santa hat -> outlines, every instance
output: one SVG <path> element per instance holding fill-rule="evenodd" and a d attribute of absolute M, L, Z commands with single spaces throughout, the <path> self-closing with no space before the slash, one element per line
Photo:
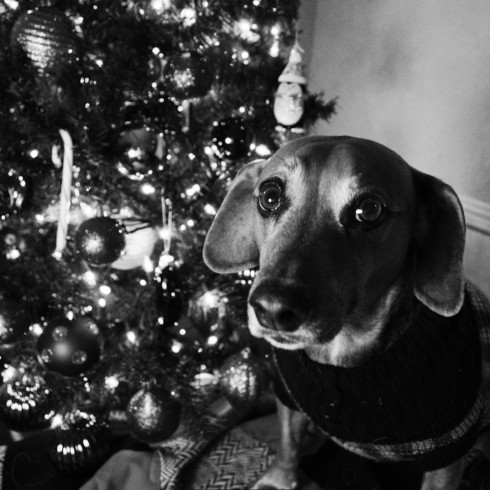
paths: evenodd
<path fill-rule="evenodd" d="M 307 81 L 303 73 L 303 67 L 302 63 L 304 50 L 299 45 L 296 41 L 291 50 L 288 62 L 285 68 L 281 74 L 278 79 L 279 82 L 286 82 L 302 84 L 306 85 Z"/>

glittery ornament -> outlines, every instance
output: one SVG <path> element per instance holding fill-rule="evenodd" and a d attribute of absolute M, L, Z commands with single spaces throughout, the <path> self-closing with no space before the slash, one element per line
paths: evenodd
<path fill-rule="evenodd" d="M 17 213 L 22 207 L 26 197 L 27 189 L 27 185 L 26 181 L 19 173 L 12 169 L 0 169 L 0 220 L 5 220 L 11 215 Z"/>
<path fill-rule="evenodd" d="M 11 46 L 14 53 L 23 52 L 41 76 L 59 76 L 68 68 L 73 66 L 79 61 L 77 36 L 71 23 L 64 13 L 53 7 L 40 7 L 21 14 L 15 23 L 11 32 Z"/>
<path fill-rule="evenodd" d="M 69 376 L 75 376 L 84 373 L 94 365 L 100 359 L 102 347 L 102 339 L 97 325 L 93 319 L 85 317 L 70 320 L 64 317 L 60 317 L 49 322 L 38 339 L 37 343 L 38 361 L 48 369 Z"/>
<path fill-rule="evenodd" d="M 21 338 L 28 330 L 31 322 L 29 316 L 26 312 L 26 306 L 14 299 L 1 295 L 0 296 L 0 344 L 9 344 Z"/>
<path fill-rule="evenodd" d="M 129 403 L 126 411 L 128 419 L 129 429 L 133 436 L 142 441 L 148 443 L 154 443 L 165 440 L 173 434 L 179 425 L 181 405 L 179 401 L 171 394 L 163 390 L 158 390 L 155 388 L 144 388 L 134 394 Z"/>
<path fill-rule="evenodd" d="M 248 348 L 240 352 L 232 355 L 225 361 L 219 370 L 220 386 L 224 394 L 231 404 L 237 408 L 243 408 L 255 403 L 265 387 L 266 379 L 266 370 Z"/>
<path fill-rule="evenodd" d="M 144 127 L 125 130 L 120 133 L 117 143 L 117 150 L 121 157 L 119 171 L 124 174 L 136 176 L 137 178 L 151 174 L 164 159 L 166 152 L 166 143 L 162 135 L 157 133 L 145 125 Z"/>
<path fill-rule="evenodd" d="M 174 23 L 178 21 L 178 6 L 179 0 L 133 0 L 128 2 L 129 10 L 135 13 L 139 17 L 151 20 L 164 25 Z"/>
<path fill-rule="evenodd" d="M 147 224 L 137 220 L 123 220 L 126 231 L 126 245 L 120 258 L 111 264 L 112 268 L 120 270 L 128 270 L 143 266 L 146 258 L 151 256 L 158 237 L 155 229 Z"/>
<path fill-rule="evenodd" d="M 212 66 L 206 58 L 195 52 L 184 52 L 170 57 L 163 71 L 164 80 L 170 92 L 176 97 L 180 99 L 185 99 L 201 97 L 207 94 L 210 89 L 214 79 L 214 75 L 212 70 Z"/>
<path fill-rule="evenodd" d="M 212 147 L 214 152 L 219 158 L 228 159 L 238 159 L 246 156 L 250 153 L 250 148 L 253 138 L 253 134 L 249 125 L 242 118 L 236 117 L 230 117 L 213 123 L 212 136 Z"/>
<path fill-rule="evenodd" d="M 123 251 L 126 244 L 125 228 L 117 221 L 108 217 L 96 217 L 84 221 L 78 228 L 75 234 L 74 241 L 75 247 L 79 255 L 90 264 L 95 265 L 102 265 L 111 263 L 117 260 Z"/>
<path fill-rule="evenodd" d="M 5 425 L 12 430 L 20 432 L 38 430 L 46 428 L 50 425 L 50 422 L 55 413 L 53 409 L 55 402 L 53 392 L 49 389 L 41 378 L 24 376 L 22 380 L 3 386 L 0 392 L 0 417 Z"/>
<path fill-rule="evenodd" d="M 111 443 L 112 435 L 108 425 L 94 415 L 77 410 L 67 416 L 60 428 L 55 431 L 50 442 L 49 454 L 55 465 L 61 473 L 73 475 L 83 475 L 94 472 L 111 455 Z"/>
<path fill-rule="evenodd" d="M 183 309 L 182 290 L 182 281 L 177 266 L 170 264 L 163 264 L 157 267 L 154 274 L 155 296 L 155 301 L 157 309 L 157 313 L 162 316 L 166 327 L 173 326 L 179 319 Z"/>

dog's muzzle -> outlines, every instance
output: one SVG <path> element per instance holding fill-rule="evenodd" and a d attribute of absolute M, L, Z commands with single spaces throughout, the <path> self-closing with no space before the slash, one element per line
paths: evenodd
<path fill-rule="evenodd" d="M 294 284 L 284 284 L 283 282 L 275 280 L 265 280 L 256 287 L 249 298 L 249 303 L 253 308 L 258 321 L 264 328 L 282 332 L 294 332 L 303 324 L 307 321 L 311 310 L 310 303 L 306 289 L 304 287 Z"/>

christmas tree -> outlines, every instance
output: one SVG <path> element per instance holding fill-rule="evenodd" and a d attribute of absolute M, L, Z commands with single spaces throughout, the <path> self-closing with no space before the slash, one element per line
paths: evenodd
<path fill-rule="evenodd" d="M 105 456 L 102 442 L 118 420 L 135 436 L 147 443 L 169 438 L 182 417 L 199 421 L 207 407 L 209 391 L 202 386 L 226 365 L 245 365 L 241 375 L 247 377 L 254 366 L 232 356 L 249 345 L 244 306 L 253 271 L 231 276 L 215 276 L 203 264 L 201 253 L 206 232 L 233 176 L 249 160 L 269 157 L 282 143 L 306 133 L 318 118 L 329 119 L 336 104 L 308 91 L 296 26 L 298 0 L 97 0 L 48 0 L 43 2 L 2 0 L 0 7 L 0 347 L 3 384 L 0 393 L 0 418 L 9 429 L 23 433 L 60 425 L 73 440 L 77 430 L 98 440 L 101 457 L 90 454 L 89 464 L 97 465 Z M 82 462 L 58 455 L 57 463 L 62 470 L 78 472 Z"/>

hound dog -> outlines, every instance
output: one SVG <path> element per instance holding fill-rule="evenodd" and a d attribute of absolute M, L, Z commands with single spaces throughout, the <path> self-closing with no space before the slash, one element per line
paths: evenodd
<path fill-rule="evenodd" d="M 346 449 L 376 460 L 415 461 L 424 471 L 422 490 L 458 489 L 467 455 L 476 443 L 489 458 L 490 398 L 490 306 L 478 290 L 464 279 L 462 263 L 465 239 L 465 225 L 462 207 L 452 187 L 409 166 L 399 155 L 382 145 L 372 141 L 350 137 L 311 136 L 292 141 L 278 150 L 269 160 L 254 161 L 243 168 L 232 183 L 208 233 L 203 252 L 205 263 L 217 273 L 231 273 L 259 266 L 249 297 L 249 327 L 252 334 L 270 342 L 278 374 L 276 389 L 282 441 L 275 462 L 253 488 L 296 488 L 300 444 L 310 422 Z"/>

